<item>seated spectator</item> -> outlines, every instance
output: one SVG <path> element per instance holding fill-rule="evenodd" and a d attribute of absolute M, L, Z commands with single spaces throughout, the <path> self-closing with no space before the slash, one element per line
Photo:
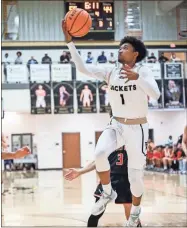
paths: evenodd
<path fill-rule="evenodd" d="M 32 55 L 30 61 L 29 59 L 27 64 L 29 71 L 30 69 L 30 65 L 33 64 L 38 64 L 37 59 L 36 61 Z"/>
<path fill-rule="evenodd" d="M 112 64 L 116 64 L 117 61 L 115 57 L 114 58 L 114 53 L 110 53 L 110 56 L 108 62 Z"/>
<path fill-rule="evenodd" d="M 146 166 L 148 169 L 152 169 L 153 167 L 152 159 L 153 157 L 153 151 L 150 145 L 148 145 L 147 148 L 146 162 Z"/>
<path fill-rule="evenodd" d="M 170 171 L 173 171 L 171 167 L 172 167 L 172 162 L 174 158 L 173 147 L 171 146 L 167 146 L 165 149 L 165 153 L 163 159 L 164 171 L 165 171 L 169 168 Z"/>
<path fill-rule="evenodd" d="M 168 139 L 167 145 L 168 144 L 169 146 L 173 146 L 173 140 L 171 134 Z"/>
<path fill-rule="evenodd" d="M 156 63 L 157 60 L 155 56 L 154 57 L 154 53 L 151 53 L 151 57 L 150 55 L 147 59 L 148 64 L 149 63 Z"/>
<path fill-rule="evenodd" d="M 181 61 L 180 58 L 176 57 L 176 53 L 174 52 L 171 53 L 170 62 L 177 62 Z"/>
<path fill-rule="evenodd" d="M 178 168 L 180 173 L 182 174 L 186 174 L 186 170 L 187 172 L 186 167 L 187 162 L 186 160 L 186 156 L 183 150 L 181 149 L 183 148 L 177 148 L 174 152 L 174 159 L 173 163 L 176 164 L 177 162 L 177 166 Z"/>
<path fill-rule="evenodd" d="M 47 52 L 42 59 L 41 63 L 42 61 L 42 64 L 52 64 L 52 59 L 48 56 Z"/>
<path fill-rule="evenodd" d="M 152 151 L 155 147 L 154 142 L 150 139 L 148 139 L 147 145 L 148 147 L 150 145 L 152 149 Z"/>
<path fill-rule="evenodd" d="M 63 51 L 63 53 L 60 57 L 60 63 L 69 63 L 70 61 L 69 56 L 68 56 L 66 51 Z"/>
<path fill-rule="evenodd" d="M 22 53 L 20 52 L 18 52 L 16 53 L 17 57 L 15 61 L 15 64 L 22 64 L 23 62 L 22 57 L 21 59 Z"/>
<path fill-rule="evenodd" d="M 169 61 L 170 60 L 166 57 L 165 57 L 163 52 L 162 51 L 161 55 L 158 60 L 161 64 L 162 63 Z"/>
<path fill-rule="evenodd" d="M 105 54 L 103 50 L 100 56 L 98 56 L 97 62 L 100 63 L 106 63 L 107 61 L 107 59 L 105 55 L 103 54 Z"/>
<path fill-rule="evenodd" d="M 157 147 L 153 150 L 153 152 L 152 161 L 153 165 L 156 169 L 157 170 L 159 171 L 162 165 L 162 159 L 163 157 L 162 148 L 163 147 L 159 146 Z"/>
<path fill-rule="evenodd" d="M 93 63 L 93 58 L 90 51 L 89 53 L 88 51 L 87 56 L 86 63 L 89 64 Z"/>
<path fill-rule="evenodd" d="M 33 64 L 38 64 L 37 60 L 33 58 L 35 57 L 31 56 L 31 59 L 27 61 L 29 62 L 27 63 L 28 65 Z"/>

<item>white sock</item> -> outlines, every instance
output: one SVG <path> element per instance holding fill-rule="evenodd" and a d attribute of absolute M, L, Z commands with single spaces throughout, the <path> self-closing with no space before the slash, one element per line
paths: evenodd
<path fill-rule="evenodd" d="M 135 206 L 132 204 L 131 210 L 131 214 L 139 214 L 141 208 L 139 204 L 139 206 Z"/>
<path fill-rule="evenodd" d="M 164 166 L 164 169 L 167 169 L 167 166 Z"/>
<path fill-rule="evenodd" d="M 110 183 L 106 185 L 102 185 L 104 192 L 108 194 L 109 195 L 111 195 L 112 188 L 111 185 L 111 181 Z"/>

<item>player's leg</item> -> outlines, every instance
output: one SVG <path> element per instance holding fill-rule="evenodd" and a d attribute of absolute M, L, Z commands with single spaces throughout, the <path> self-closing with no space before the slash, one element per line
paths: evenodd
<path fill-rule="evenodd" d="M 88 217 L 87 227 L 97 227 L 98 225 L 99 219 L 101 218 L 105 211 L 104 210 L 101 214 L 97 215 L 95 215 L 91 214 L 89 218 Z M 95 192 L 97 193 L 97 191 L 100 191 L 101 187 L 101 185 L 98 185 L 98 186 Z M 98 201 L 100 197 L 96 197 L 96 203 Z M 99 193 L 100 195 L 100 192 Z"/>
<path fill-rule="evenodd" d="M 101 135 L 96 146 L 95 153 L 95 158 L 96 170 L 98 174 L 104 191 L 103 194 L 100 199 L 95 205 L 92 211 L 92 214 L 97 215 L 101 213 L 101 212 L 105 210 L 107 204 L 115 199 L 117 195 L 116 194 L 112 189 L 111 185 L 110 174 L 110 165 L 108 160 L 108 156 L 119 147 L 123 145 L 118 145 L 117 143 L 117 139 L 116 130 L 107 128 Z"/>
<path fill-rule="evenodd" d="M 132 125 L 134 126 L 125 125 L 123 126 L 124 132 L 127 138 L 126 147 L 128 155 L 128 174 L 132 196 L 132 203 L 131 214 L 127 224 L 127 226 L 137 226 L 138 220 L 139 222 L 139 217 L 141 210 L 140 206 L 141 200 L 144 190 L 143 177 L 143 173 L 144 167 L 146 163 L 146 146 L 148 138 L 148 124 L 142 124 L 138 125 Z"/>
<path fill-rule="evenodd" d="M 124 206 L 125 216 L 127 220 L 128 220 L 130 216 L 131 206 L 132 208 L 132 203 L 124 203 L 123 206 Z"/>

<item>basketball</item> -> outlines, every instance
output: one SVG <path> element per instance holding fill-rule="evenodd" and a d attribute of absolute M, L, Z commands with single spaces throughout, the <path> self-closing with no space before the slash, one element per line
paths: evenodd
<path fill-rule="evenodd" d="M 84 10 L 79 8 L 75 8 L 67 13 L 65 17 L 65 21 L 67 29 L 67 30 L 71 36 L 77 37 L 81 37 L 86 35 L 89 31 L 92 25 L 92 20 L 88 12 Z"/>

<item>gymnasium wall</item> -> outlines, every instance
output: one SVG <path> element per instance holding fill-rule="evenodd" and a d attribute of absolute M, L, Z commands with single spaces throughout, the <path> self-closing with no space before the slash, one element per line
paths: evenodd
<path fill-rule="evenodd" d="M 81 165 L 84 166 L 89 161 L 93 159 L 95 143 L 95 131 L 103 131 L 109 120 L 109 114 L 90 114 L 56 115 L 34 115 L 11 112 L 6 112 L 5 117 L 2 122 L 2 130 L 9 138 L 9 145 L 11 145 L 11 134 L 20 133 L 34 133 L 33 137 L 34 143 L 37 147 L 38 159 L 40 169 L 45 168 L 62 168 L 62 132 L 80 132 L 81 138 Z M 156 145 L 167 143 L 168 136 L 172 135 L 175 143 L 180 134 L 182 134 L 186 119 L 186 113 L 185 109 L 180 111 L 149 111 L 148 118 L 150 128 L 154 129 L 154 136 Z M 57 142 L 60 145 L 56 145 Z"/>
<path fill-rule="evenodd" d="M 20 18 L 19 39 L 21 41 L 63 41 L 64 37 L 61 31 L 61 21 L 64 16 L 64 1 L 18 1 L 17 5 Z M 177 30 L 176 7 L 168 13 L 163 13 L 161 14 L 158 12 L 157 1 L 141 1 L 142 22 L 143 36 L 143 40 L 177 40 Z M 119 40 L 125 35 L 124 18 L 125 6 L 123 1 L 114 1 L 115 3 L 114 7 L 115 11 L 115 40 Z"/>

